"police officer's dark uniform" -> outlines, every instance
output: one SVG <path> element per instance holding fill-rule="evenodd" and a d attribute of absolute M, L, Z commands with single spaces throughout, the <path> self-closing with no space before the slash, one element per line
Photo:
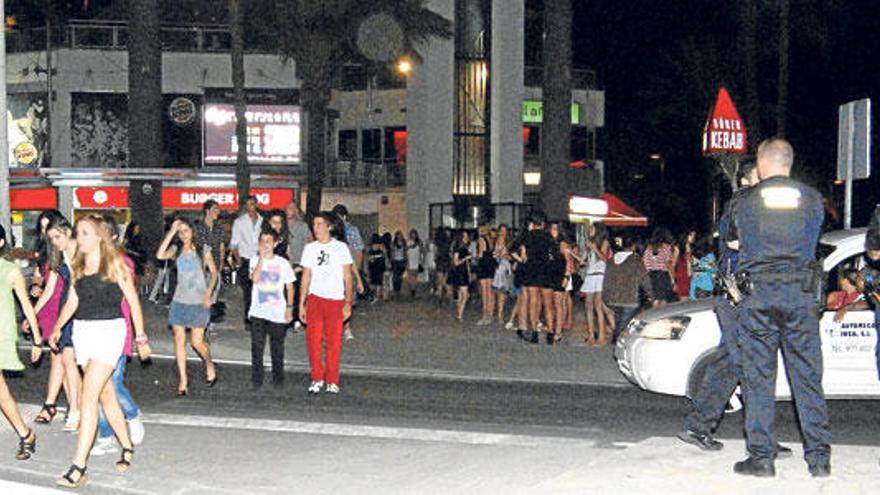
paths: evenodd
<path fill-rule="evenodd" d="M 818 319 L 818 276 L 814 265 L 815 253 L 824 213 L 821 197 L 817 191 L 789 177 L 776 176 L 766 179 L 752 189 L 737 202 L 729 239 L 739 239 L 739 271 L 750 280 L 742 284 L 748 293 L 741 305 L 743 327 L 739 339 L 745 403 L 747 443 L 749 458 L 734 465 L 737 473 L 764 476 L 775 475 L 773 460 L 777 455 L 774 438 L 775 392 L 777 372 L 777 352 L 781 348 L 804 440 L 805 458 L 813 476 L 830 475 L 830 433 L 825 399 L 821 381 L 823 369 Z"/>
<path fill-rule="evenodd" d="M 718 295 L 715 302 L 715 309 L 721 332 L 721 340 L 715 351 L 715 359 L 707 366 L 702 384 L 692 398 L 692 412 L 685 418 L 685 430 L 679 433 L 678 437 L 685 442 L 696 445 L 704 450 L 721 450 L 724 444 L 712 437 L 712 433 L 717 427 L 723 417 L 725 406 L 739 382 L 737 347 L 737 337 L 740 325 L 737 313 L 738 308 L 734 308 L 723 295 Z M 728 231 L 735 205 L 751 188 L 746 188 L 736 191 L 725 209 L 719 222 L 719 271 L 721 275 L 733 274 L 737 271 L 738 252 L 727 246 Z"/>
<path fill-rule="evenodd" d="M 880 251 L 880 205 L 877 205 L 870 222 L 866 236 L 866 249 L 869 253 Z M 869 299 L 874 306 L 875 314 L 875 331 L 877 339 L 877 343 L 875 347 L 876 364 L 878 373 L 878 378 L 880 378 L 880 302 L 873 297 Z M 870 259 L 871 267 L 880 271 L 880 259 Z"/>

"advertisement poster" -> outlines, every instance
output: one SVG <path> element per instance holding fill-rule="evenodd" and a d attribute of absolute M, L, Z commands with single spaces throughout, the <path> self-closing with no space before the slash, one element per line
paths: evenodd
<path fill-rule="evenodd" d="M 248 160 L 252 163 L 263 164 L 297 164 L 301 162 L 301 107 L 293 105 L 262 105 L 248 104 L 246 107 Z M 206 164 L 235 164 L 238 148 L 235 132 L 236 121 L 233 104 L 206 103 L 204 115 L 204 137 L 205 143 L 204 160 Z"/>
<path fill-rule="evenodd" d="M 72 93 L 71 139 L 72 163 L 74 167 L 92 168 L 119 168 L 128 166 L 128 105 L 126 95 L 110 93 Z"/>
<path fill-rule="evenodd" d="M 49 166 L 45 163 L 48 140 L 48 113 L 46 93 L 21 93 L 9 94 L 7 98 L 7 112 L 6 119 L 7 125 L 9 166 L 13 168 L 18 167 L 34 167 Z"/>

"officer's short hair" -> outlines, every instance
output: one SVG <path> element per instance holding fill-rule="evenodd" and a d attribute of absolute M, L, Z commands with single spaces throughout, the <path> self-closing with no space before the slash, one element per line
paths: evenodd
<path fill-rule="evenodd" d="M 762 142 L 759 146 L 757 152 L 758 159 L 768 160 L 778 166 L 791 169 L 793 163 L 794 153 L 792 146 L 787 140 L 780 138 L 771 138 Z"/>

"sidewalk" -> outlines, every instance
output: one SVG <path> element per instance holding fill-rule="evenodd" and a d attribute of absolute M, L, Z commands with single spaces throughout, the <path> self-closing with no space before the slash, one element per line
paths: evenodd
<path fill-rule="evenodd" d="M 477 327 L 479 299 L 470 303 L 463 322 L 456 321 L 451 303 L 438 308 L 427 295 L 415 300 L 405 297 L 399 301 L 360 303 L 355 307 L 352 325 L 355 340 L 343 342 L 342 373 L 369 374 L 459 379 L 571 383 L 623 387 L 631 386 L 617 369 L 610 345 L 603 348 L 585 346 L 582 320 L 576 320 L 576 330 L 568 331 L 563 342 L 555 346 L 527 344 L 520 340 L 514 331 L 506 330 L 500 325 Z M 236 287 L 225 287 L 222 299 L 228 304 L 225 320 L 215 325 L 210 335 L 211 352 L 218 361 L 250 363 L 250 339 L 242 324 L 241 291 Z M 171 333 L 167 326 L 167 308 L 144 301 L 144 314 L 154 355 L 173 356 Z M 286 341 L 285 367 L 292 370 L 308 370 L 308 363 L 303 334 L 290 333 Z M 581 318 L 582 306 L 576 305 L 576 315 Z"/>
<path fill-rule="evenodd" d="M 877 494 L 880 490 L 877 447 L 835 445 L 830 479 L 811 480 L 797 445 L 794 458 L 776 461 L 777 476 L 768 480 L 734 475 L 730 466 L 743 457 L 743 440 L 725 439 L 725 450 L 708 454 L 669 437 L 656 437 L 634 444 L 599 445 L 589 440 L 521 435 L 477 434 L 470 432 L 263 420 L 231 420 L 178 415 L 147 415 L 147 437 L 138 449 L 130 472 L 121 476 L 112 469 L 118 454 L 91 458 L 88 483 L 81 493 L 231 493 L 385 493 L 486 493 L 715 494 Z M 38 429 L 38 453 L 27 463 L 11 460 L 16 436 L 7 429 L 0 431 L 0 460 L 0 493 L 55 493 L 54 480 L 69 466 L 75 436 L 61 432 L 59 422 L 51 427 Z M 36 406 L 23 406 L 26 416 L 36 413 Z"/>

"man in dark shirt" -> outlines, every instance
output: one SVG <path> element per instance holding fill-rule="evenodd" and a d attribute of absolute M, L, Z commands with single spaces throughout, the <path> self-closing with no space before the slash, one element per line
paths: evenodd
<path fill-rule="evenodd" d="M 219 221 L 221 210 L 217 202 L 213 200 L 207 200 L 203 206 L 203 217 L 201 221 L 196 224 L 196 237 L 201 244 L 210 248 L 213 260 L 219 272 L 221 271 L 225 261 L 226 234 Z M 219 293 L 222 277 L 218 277 L 218 282 L 214 290 L 212 299 L 216 304 Z"/>

